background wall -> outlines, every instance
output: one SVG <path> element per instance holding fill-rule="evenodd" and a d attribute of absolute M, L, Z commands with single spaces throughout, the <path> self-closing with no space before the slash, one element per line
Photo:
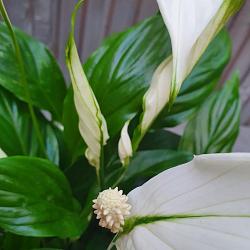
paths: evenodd
<path fill-rule="evenodd" d="M 103 38 L 114 32 L 120 31 L 129 26 L 151 15 L 157 11 L 157 7 L 156 0 L 86 0 L 84 5 L 79 14 L 78 23 L 76 32 L 78 47 L 83 61 L 88 55 L 99 46 Z M 5 0 L 6 7 L 13 23 L 30 34 L 47 44 L 59 61 L 64 71 L 65 70 L 64 61 L 64 50 L 69 30 L 70 18 L 71 12 L 77 0 Z M 240 71 L 241 85 L 241 93 L 243 109 L 242 118 L 242 126 L 250 126 L 250 0 L 246 0 L 245 6 L 242 9 L 230 22 L 228 26 L 233 42 L 233 52 L 231 61 L 224 73 L 222 83 L 227 79 L 233 70 L 237 69 Z"/>

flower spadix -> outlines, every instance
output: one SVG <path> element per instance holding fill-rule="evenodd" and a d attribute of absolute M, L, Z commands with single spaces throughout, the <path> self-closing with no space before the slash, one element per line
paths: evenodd
<path fill-rule="evenodd" d="M 124 195 L 122 190 L 119 191 L 117 187 L 114 189 L 110 188 L 101 192 L 98 196 L 97 199 L 93 200 L 94 203 L 93 208 L 95 209 L 94 213 L 97 215 L 97 219 L 100 219 L 99 225 L 106 228 L 110 229 L 112 233 L 117 233 L 122 230 L 122 226 L 124 225 L 125 219 L 130 213 L 131 206 L 127 203 L 128 199 L 129 198 L 125 195 Z"/>
<path fill-rule="evenodd" d="M 233 250 L 238 249 L 245 250 L 250 249 L 250 196 L 249 192 L 250 188 L 250 154 L 242 154 L 214 154 L 197 156 L 190 162 L 163 172 L 146 183 L 132 191 L 128 194 L 129 200 L 132 207 L 130 216 L 126 219 L 124 229 L 116 242 L 117 249 L 122 250 L 149 250 L 153 249 L 162 250 L 171 249 L 184 250 L 203 250 L 222 249 Z"/>
<path fill-rule="evenodd" d="M 66 59 L 68 68 L 70 73 L 74 94 L 74 99 L 75 105 L 79 118 L 79 127 L 80 133 L 88 147 L 85 153 L 86 157 L 91 165 L 95 166 L 98 172 L 100 165 L 100 161 L 102 146 L 105 145 L 108 138 L 108 133 L 106 123 L 94 94 L 92 90 L 85 74 L 82 67 L 79 57 L 74 39 L 74 35 L 75 17 L 78 9 L 83 2 L 84 1 L 79 1 L 72 16 L 72 29 L 67 46 L 66 55 Z"/>

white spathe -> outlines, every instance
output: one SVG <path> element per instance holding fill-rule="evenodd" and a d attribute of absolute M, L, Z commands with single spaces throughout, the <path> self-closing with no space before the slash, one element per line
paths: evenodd
<path fill-rule="evenodd" d="M 161 0 L 157 0 L 161 13 L 170 35 L 172 46 L 173 62 L 172 85 L 172 93 L 174 98 L 179 91 L 181 85 L 201 56 L 210 42 L 219 31 L 218 26 L 221 28 L 221 22 L 213 22 L 213 21 L 224 1 L 225 0 Z M 208 32 L 204 32 L 207 28 Z"/>
<path fill-rule="evenodd" d="M 250 249 L 250 196 L 249 192 L 250 188 L 250 154 L 237 153 L 235 154 L 219 154 L 203 155 L 194 157 L 193 161 L 163 172 L 128 194 L 129 202 L 132 206 L 131 212 L 131 216 L 173 216 L 174 218 L 136 226 L 128 235 L 123 236 L 117 240 L 116 244 L 119 250 L 123 250 L 127 249 L 134 250 L 150 250 L 154 249 L 161 250 L 165 249 L 188 250 L 204 250 L 221 249 L 234 250 L 238 249 L 245 250 Z"/>
<path fill-rule="evenodd" d="M 161 13 L 171 38 L 172 50 L 172 56 L 167 59 L 158 66 L 152 78 L 151 84 L 143 99 L 143 111 L 140 123 L 137 130 L 136 141 L 140 141 L 159 114 L 168 103 L 172 105 L 184 81 L 190 73 L 212 40 L 218 33 L 232 15 L 240 8 L 244 1 L 242 0 L 157 0 Z M 137 143 L 132 140 L 133 145 Z"/>
<path fill-rule="evenodd" d="M 130 121 L 131 120 L 127 121 L 122 129 L 120 139 L 118 145 L 118 151 L 120 160 L 124 166 L 128 165 L 129 163 L 129 158 L 132 156 L 133 152 L 132 145 L 128 132 L 128 128 Z"/>
<path fill-rule="evenodd" d="M 77 6 L 72 16 L 72 31 L 70 35 L 66 51 L 67 63 L 72 83 L 74 94 L 74 99 L 75 105 L 79 118 L 79 127 L 80 133 L 86 144 L 88 148 L 85 152 L 86 157 L 91 165 L 95 166 L 97 169 L 97 173 L 100 166 L 101 149 L 103 145 L 105 145 L 109 137 L 105 119 L 102 114 L 98 103 L 88 81 L 81 64 L 74 39 L 74 30 L 75 16 L 78 9 L 83 1 L 80 1 Z"/>
<path fill-rule="evenodd" d="M 172 64 L 172 57 L 169 57 L 161 63 L 158 67 L 153 76 L 151 85 L 150 87 L 144 96 L 143 101 L 143 115 L 141 121 L 141 133 L 145 133 L 148 129 L 156 117 L 156 114 L 159 114 L 161 111 L 166 105 L 169 100 L 170 94 L 171 77 L 173 65 Z"/>

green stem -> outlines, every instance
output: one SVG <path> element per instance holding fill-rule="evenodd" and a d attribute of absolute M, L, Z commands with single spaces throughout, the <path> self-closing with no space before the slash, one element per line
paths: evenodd
<path fill-rule="evenodd" d="M 14 47 L 20 71 L 21 81 L 23 85 L 26 97 L 28 103 L 28 107 L 34 127 L 36 136 L 38 140 L 38 142 L 45 157 L 47 157 L 47 155 L 44 144 L 43 139 L 36 117 L 33 106 L 32 106 L 31 102 L 31 98 L 28 87 L 28 83 L 26 77 L 25 69 L 19 45 L 14 32 L 11 22 L 9 18 L 3 2 L 4 1 L 0 0 L 0 11 L 3 19 L 9 30 L 10 34 Z"/>
<path fill-rule="evenodd" d="M 100 163 L 100 167 L 98 175 L 99 177 L 99 181 L 100 189 L 103 190 L 105 185 L 104 180 L 105 176 L 104 169 L 104 159 L 103 146 L 101 150 Z"/>

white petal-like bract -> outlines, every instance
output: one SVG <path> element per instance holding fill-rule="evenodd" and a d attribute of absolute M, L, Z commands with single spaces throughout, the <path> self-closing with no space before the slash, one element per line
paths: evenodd
<path fill-rule="evenodd" d="M 133 153 L 132 145 L 128 132 L 128 128 L 130 121 L 127 121 L 122 129 L 121 134 L 121 136 L 118 145 L 118 151 L 120 160 L 124 166 L 128 165 L 129 164 L 129 160 Z"/>
<path fill-rule="evenodd" d="M 170 88 L 172 72 L 172 57 L 170 57 L 163 61 L 158 67 L 153 76 L 151 85 L 149 89 L 146 93 L 143 100 L 143 113 L 141 121 L 141 133 L 145 133 L 148 129 L 156 117 L 156 114 L 159 114 L 164 107 L 165 107 L 169 100 L 170 94 Z"/>
<path fill-rule="evenodd" d="M 78 8 L 83 1 L 80 1 L 76 7 L 75 11 L 72 16 L 72 30 L 70 35 L 66 52 L 67 61 L 67 65 L 70 73 L 72 84 L 74 92 L 74 99 L 75 105 L 79 118 L 79 127 L 80 133 L 88 147 L 85 154 L 90 164 L 96 167 L 98 172 L 100 165 L 101 149 L 108 139 L 108 133 L 106 123 L 94 94 L 90 86 L 86 76 L 83 70 L 79 57 L 74 39 L 74 30 L 75 16 Z"/>
<path fill-rule="evenodd" d="M 171 99 L 174 99 L 177 95 L 183 82 L 195 65 L 211 41 L 234 13 L 240 8 L 244 1 L 242 0 L 184 0 L 157 0 L 160 10 L 168 30 L 171 38 L 173 59 L 173 70 L 171 88 Z"/>
<path fill-rule="evenodd" d="M 221 249 L 234 250 L 238 249 L 245 250 L 250 249 L 250 196 L 249 192 L 250 188 L 250 154 L 237 153 L 235 154 L 216 154 L 196 156 L 191 162 L 182 165 L 163 172 L 146 183 L 129 193 L 129 202 L 132 206 L 131 212 L 131 216 L 135 218 L 146 217 L 149 221 L 137 224 L 132 230 L 117 240 L 117 248 L 121 250 L 129 249 L 141 250 L 139 249 L 150 250 L 155 249 L 200 250 Z"/>

